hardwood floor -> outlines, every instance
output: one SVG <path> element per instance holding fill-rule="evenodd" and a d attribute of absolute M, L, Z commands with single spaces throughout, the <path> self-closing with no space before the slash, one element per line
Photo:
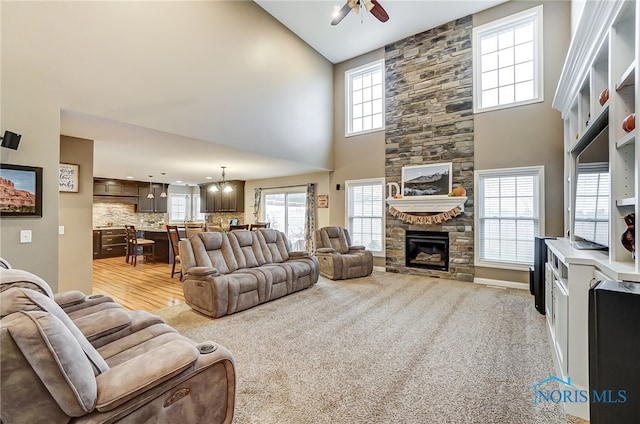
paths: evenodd
<path fill-rule="evenodd" d="M 178 273 L 171 279 L 171 264 L 157 263 L 145 263 L 139 260 L 136 267 L 126 263 L 124 257 L 109 258 L 93 260 L 93 294 L 103 294 L 111 297 L 118 303 L 129 310 L 143 310 L 151 312 L 169 306 L 185 303 L 181 283 Z"/>

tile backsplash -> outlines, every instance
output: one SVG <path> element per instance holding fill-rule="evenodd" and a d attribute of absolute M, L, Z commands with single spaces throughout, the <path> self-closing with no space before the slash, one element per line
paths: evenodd
<path fill-rule="evenodd" d="M 169 222 L 169 215 L 166 213 L 138 213 L 134 205 L 118 203 L 93 203 L 93 228 L 107 226 L 120 227 L 127 225 L 133 225 L 143 227 L 160 225 Z M 221 224 L 222 229 L 228 229 L 228 224 L 230 219 L 234 218 L 238 219 L 239 224 L 244 224 L 244 214 L 240 212 L 234 213 L 215 213 L 206 215 L 206 222 L 217 224 Z"/>
<path fill-rule="evenodd" d="M 168 222 L 168 214 L 158 213 L 140 213 L 136 212 L 135 205 L 116 203 L 93 203 L 93 228 L 107 226 L 121 227 L 125 225 L 146 226 L 153 226 Z"/>

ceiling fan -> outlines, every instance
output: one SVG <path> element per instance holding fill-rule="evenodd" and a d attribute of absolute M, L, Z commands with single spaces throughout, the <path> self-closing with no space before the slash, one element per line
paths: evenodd
<path fill-rule="evenodd" d="M 352 10 L 358 11 L 361 7 L 365 8 L 375 17 L 382 22 L 388 21 L 389 17 L 387 13 L 377 0 L 347 0 L 347 2 L 339 11 L 331 22 L 331 25 L 336 25 L 342 21 L 348 14 Z"/>

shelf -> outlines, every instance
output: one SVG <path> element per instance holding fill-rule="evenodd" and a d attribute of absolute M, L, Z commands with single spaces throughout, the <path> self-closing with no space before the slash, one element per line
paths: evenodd
<path fill-rule="evenodd" d="M 620 149 L 635 142 L 636 132 L 637 134 L 637 129 L 635 129 L 631 132 L 626 134 L 616 142 L 616 149 Z"/>
<path fill-rule="evenodd" d="M 620 199 L 616 201 L 616 206 L 620 207 L 625 206 L 634 206 L 636 203 L 636 198 L 634 197 L 629 197 L 631 198 L 626 198 Z"/>
<path fill-rule="evenodd" d="M 580 152 L 606 128 L 609 122 L 609 105 L 607 102 L 603 107 L 598 115 L 592 119 L 590 124 L 582 135 L 571 148 L 569 152 Z"/>
<path fill-rule="evenodd" d="M 634 60 L 624 72 L 621 77 L 620 81 L 616 85 L 616 91 L 619 91 L 624 88 L 629 86 L 634 85 L 634 81 L 636 64 Z"/>
<path fill-rule="evenodd" d="M 386 201 L 388 205 L 402 212 L 446 212 L 458 206 L 463 211 L 467 197 L 458 196 L 436 195 L 430 196 L 397 198 L 387 198 Z"/>

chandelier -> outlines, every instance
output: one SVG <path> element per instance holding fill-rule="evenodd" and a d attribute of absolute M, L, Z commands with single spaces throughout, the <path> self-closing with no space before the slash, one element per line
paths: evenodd
<path fill-rule="evenodd" d="M 226 166 L 221 166 L 222 170 L 222 181 L 212 184 L 209 190 L 212 192 L 218 192 L 221 188 L 223 192 L 228 193 L 233 191 L 233 187 L 226 181 L 226 174 L 225 172 Z"/>

